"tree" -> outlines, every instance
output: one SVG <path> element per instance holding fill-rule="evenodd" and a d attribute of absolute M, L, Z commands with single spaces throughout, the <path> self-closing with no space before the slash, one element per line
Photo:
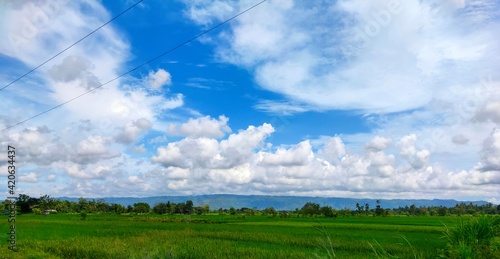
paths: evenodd
<path fill-rule="evenodd" d="M 111 204 L 110 207 L 111 211 L 112 211 L 119 214 L 126 212 L 127 208 L 120 204 Z"/>
<path fill-rule="evenodd" d="M 88 209 L 88 202 L 87 200 L 83 198 L 79 198 L 78 201 L 78 212 L 83 211 L 89 210 Z"/>
<path fill-rule="evenodd" d="M 273 216 L 274 217 L 276 216 L 277 212 L 274 208 L 275 207 L 268 207 L 264 209 L 263 214 L 265 215 L 269 215 L 269 214 Z"/>
<path fill-rule="evenodd" d="M 183 214 L 189 214 L 187 215 L 193 214 L 193 202 L 190 200 L 188 200 L 188 202 L 187 200 L 183 209 Z"/>
<path fill-rule="evenodd" d="M 332 207 L 330 206 L 322 206 L 320 210 L 321 214 L 322 214 L 326 217 L 334 217 L 334 211 Z"/>
<path fill-rule="evenodd" d="M 377 205 L 375 210 L 375 214 L 376 216 L 380 216 L 383 215 L 384 211 L 381 207 L 380 203 L 381 203 L 379 199 L 376 200 Z"/>
<path fill-rule="evenodd" d="M 320 214 L 320 205 L 316 203 L 311 202 L 307 202 L 302 208 L 301 210 L 303 215 L 307 215 L 311 216 Z"/>
<path fill-rule="evenodd" d="M 200 215 L 205 214 L 209 212 L 209 205 L 207 204 L 204 205 L 195 207 L 194 210 L 197 215 Z"/>
<path fill-rule="evenodd" d="M 229 211 L 231 215 L 235 215 L 237 211 L 236 210 L 234 207 L 230 207 Z"/>
<path fill-rule="evenodd" d="M 365 207 L 364 206 L 359 204 L 360 203 L 356 203 L 356 209 L 358 214 L 362 214 L 364 210 Z"/>
<path fill-rule="evenodd" d="M 446 215 L 448 211 L 448 209 L 446 207 L 442 206 L 438 208 L 437 211 L 438 215 L 441 216 L 446 216 Z"/>
<path fill-rule="evenodd" d="M 177 203 L 175 206 L 175 212 L 173 213 L 178 214 L 183 214 L 184 210 L 185 203 Z"/>
<path fill-rule="evenodd" d="M 168 213 L 168 209 L 167 204 L 163 203 L 159 202 L 161 203 L 157 203 L 153 208 L 153 212 L 157 214 L 164 214 Z"/>
<path fill-rule="evenodd" d="M 134 212 L 139 213 L 148 213 L 150 210 L 150 205 L 148 203 L 142 202 L 138 202 L 140 203 L 134 203 Z"/>
<path fill-rule="evenodd" d="M 370 211 L 369 205 L 367 202 L 365 205 L 365 215 L 368 215 Z"/>
<path fill-rule="evenodd" d="M 109 204 L 104 201 L 106 200 L 102 199 L 98 199 L 95 204 L 95 210 L 100 213 L 105 213 L 111 211 L 111 208 Z"/>
<path fill-rule="evenodd" d="M 39 206 L 42 211 L 49 209 L 54 209 L 55 205 L 55 199 L 51 197 L 48 195 L 44 195 L 39 198 Z"/>
<path fill-rule="evenodd" d="M 35 200 L 27 195 L 23 194 L 19 194 L 19 196 L 16 202 L 16 204 L 18 207 L 21 213 L 28 213 L 32 212 L 31 206 L 33 205 L 37 205 L 39 201 Z"/>
<path fill-rule="evenodd" d="M 168 212 L 167 213 L 171 215 L 174 214 L 175 214 L 176 206 L 176 204 L 175 203 L 171 203 L 169 200 L 166 205 L 167 207 Z"/>

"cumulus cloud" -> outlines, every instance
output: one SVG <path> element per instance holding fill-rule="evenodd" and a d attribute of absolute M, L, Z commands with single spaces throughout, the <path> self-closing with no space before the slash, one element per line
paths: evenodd
<path fill-rule="evenodd" d="M 185 123 L 179 125 L 177 124 L 172 124 L 169 126 L 168 133 L 172 135 L 188 136 L 195 138 L 199 137 L 218 138 L 223 137 L 227 133 L 231 132 L 231 130 L 227 124 L 230 119 L 222 115 L 218 119 L 218 120 L 209 116 L 202 117 L 194 119 L 190 119 Z"/>
<path fill-rule="evenodd" d="M 319 138 L 311 136 L 286 145 L 267 143 L 278 125 L 264 123 L 232 131 L 225 116 L 212 118 L 187 107 L 185 111 L 196 117 L 179 124 L 160 121 L 184 104 L 184 95 L 165 91 L 161 95 L 155 92 L 172 84 L 171 74 L 164 69 L 149 71 L 141 78 L 125 77 L 110 83 L 98 91 L 84 96 L 21 128 L 0 132 L 0 143 L 4 146 L 13 142 L 19 150 L 19 168 L 39 168 L 36 173 L 20 173 L 29 194 L 43 193 L 48 187 L 35 184 L 41 179 L 38 171 L 50 172 L 45 178 L 56 196 L 125 196 L 146 196 L 176 194 L 228 193 L 368 197 L 375 193 L 382 198 L 425 198 L 482 196 L 498 200 L 500 193 L 498 130 L 487 136 L 499 122 L 498 105 L 498 81 L 486 77 L 499 71 L 497 2 L 493 1 L 398 1 L 326 1 L 316 4 L 305 1 L 267 1 L 267 2 L 231 23 L 229 29 L 203 37 L 203 43 L 214 44 L 216 61 L 230 63 L 248 70 L 260 88 L 277 94 L 276 100 L 257 100 L 253 108 L 267 113 L 290 116 L 309 111 L 341 110 L 364 114 L 366 121 L 375 125 L 370 132 Z M 119 75 L 130 58 L 129 41 L 112 26 L 105 26 L 89 42 L 85 40 L 32 75 L 32 82 L 18 82 L 19 88 L 6 88 L 0 124 L 9 125 L 28 115 L 69 100 L 95 86 Z M 20 2 L 4 13 L 0 30 L 7 40 L 0 42 L 0 53 L 28 67 L 36 67 L 47 53 L 56 53 L 110 18 L 110 14 L 98 1 L 90 0 L 85 2 L 62 1 L 47 3 Z M 247 1 L 197 1 L 185 1 L 185 14 L 203 27 L 220 21 L 253 4 Z M 228 82 L 197 78 L 188 82 L 198 87 L 221 88 Z M 48 20 L 34 21 L 40 5 L 51 4 Z M 449 170 L 450 165 L 460 164 L 465 159 L 473 166 Z M 157 148 L 155 155 L 142 156 L 150 143 Z M 20 109 L 11 104 L 31 102 Z M 5 157 L 0 159 L 5 174 Z M 139 139 L 144 136 L 159 136 L 151 139 Z"/>
<path fill-rule="evenodd" d="M 75 164 L 67 166 L 66 170 L 65 170 L 67 174 L 73 178 L 82 179 L 103 179 L 108 175 L 110 168 L 105 166 L 98 166 L 92 169 L 88 168 L 83 169 L 79 166 Z"/>
<path fill-rule="evenodd" d="M 481 157 L 483 165 L 484 165 L 483 170 L 489 170 L 500 171 L 500 129 L 496 128 L 491 134 L 491 136 L 486 139 L 483 143 L 483 148 L 481 152 Z"/>
<path fill-rule="evenodd" d="M 328 140 L 324 145 L 322 149 L 318 151 L 318 156 L 335 165 L 337 165 L 346 154 L 346 149 L 344 144 L 340 137 L 332 137 L 328 139 Z"/>
<path fill-rule="evenodd" d="M 33 183 L 38 182 L 38 177 L 36 173 L 32 172 L 31 173 L 21 174 L 20 175 L 20 179 L 19 177 L 20 182 L 26 182 Z"/>
<path fill-rule="evenodd" d="M 57 178 L 57 176 L 52 174 L 47 176 L 47 181 L 50 182 L 54 182 Z"/>
<path fill-rule="evenodd" d="M 121 131 L 115 138 L 118 142 L 126 144 L 134 143 L 137 139 L 140 134 L 147 131 L 151 128 L 152 124 L 148 119 L 144 118 L 141 118 L 137 120 L 132 122 L 127 123 L 121 130 Z"/>
<path fill-rule="evenodd" d="M 265 138 L 274 131 L 273 127 L 268 124 L 264 124 L 258 127 L 249 126 L 246 130 L 231 134 L 228 138 L 220 141 L 220 142 L 215 139 L 206 137 L 192 138 L 189 137 L 177 142 L 170 142 L 167 146 L 158 148 L 157 155 L 152 158 L 153 162 L 159 163 L 166 167 L 172 166 L 183 168 L 208 168 L 225 169 L 239 165 L 244 163 L 251 159 L 253 150 L 261 145 Z"/>
<path fill-rule="evenodd" d="M 147 152 L 146 148 L 144 144 L 141 144 L 132 148 L 132 151 L 138 153 L 145 153 Z"/>
<path fill-rule="evenodd" d="M 59 65 L 54 65 L 48 70 L 48 74 L 54 81 L 59 82 L 65 82 L 65 83 L 77 80 L 79 85 L 83 87 L 88 90 L 101 86 L 99 79 L 97 77 L 92 71 L 94 68 L 91 61 L 85 57 L 77 56 L 71 55 L 73 56 L 67 56 Z"/>
<path fill-rule="evenodd" d="M 476 121 L 491 121 L 495 123 L 500 124 L 500 100 L 498 101 L 490 101 L 486 103 L 481 107 L 477 110 L 475 117 Z"/>
<path fill-rule="evenodd" d="M 76 147 L 76 155 L 71 159 L 75 162 L 80 163 L 89 163 L 98 161 L 102 159 L 108 159 L 119 156 L 120 154 L 111 151 L 108 147 L 110 140 L 104 137 L 96 135 L 93 135 L 79 142 Z"/>
<path fill-rule="evenodd" d="M 146 78 L 147 83 L 152 89 L 157 90 L 161 89 L 163 86 L 167 85 L 171 85 L 171 74 L 165 70 L 163 69 L 158 69 L 156 72 L 150 71 L 147 77 Z"/>
<path fill-rule="evenodd" d="M 312 148 L 309 141 L 304 141 L 289 149 L 278 148 L 274 153 L 263 153 L 262 161 L 260 162 L 264 165 L 275 166 L 298 166 L 306 164 L 310 160 L 314 157 L 313 155 Z"/>
<path fill-rule="evenodd" d="M 392 140 L 389 138 L 377 136 L 376 136 L 366 145 L 366 149 L 368 150 L 377 151 L 381 151 L 386 149 L 392 144 Z"/>

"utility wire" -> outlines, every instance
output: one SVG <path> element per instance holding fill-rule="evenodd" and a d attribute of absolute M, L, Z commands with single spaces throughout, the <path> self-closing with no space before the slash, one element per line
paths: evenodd
<path fill-rule="evenodd" d="M 235 19 L 245 13 L 253 9 L 258 6 L 267 1 L 268 0 L 263 0 L 239 13 L 220 23 L 183 42 L 172 48 L 149 60 L 120 75 L 100 85 L 85 92 L 66 101 L 55 106 L 23 120 L 9 126 L 1 130 L 2 132 L 6 130 L 10 129 L 23 123 L 38 117 L 49 112 L 69 103 L 106 85 L 146 65 L 174 51 L 187 44 L 208 33 Z"/>
<path fill-rule="evenodd" d="M 53 56 L 24 74 L 8 84 L 1 88 L 0 87 L 0 91 L 1 91 L 15 83 L 23 78 L 36 70 L 47 63 L 74 46 L 85 39 L 99 30 L 113 21 L 133 8 L 142 2 L 143 2 L 143 0 L 139 0 L 139 1 L 125 10 L 120 13 L 116 16 L 99 27 L 95 29 L 85 36 Z"/>

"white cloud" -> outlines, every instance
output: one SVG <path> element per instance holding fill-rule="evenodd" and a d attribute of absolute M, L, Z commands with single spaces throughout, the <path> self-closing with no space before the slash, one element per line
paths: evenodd
<path fill-rule="evenodd" d="M 417 139 L 416 135 L 415 134 L 411 134 L 406 136 L 405 136 L 398 142 L 396 146 L 399 148 L 400 154 L 402 157 L 407 158 L 416 153 L 415 143 Z"/>
<path fill-rule="evenodd" d="M 477 21 L 462 20 L 478 10 L 483 17 L 495 14 L 495 5 L 490 2 L 466 3 L 465 7 L 458 2 L 437 4 L 432 1 L 400 1 L 390 0 L 367 3 L 361 0 L 328 2 L 312 5 L 308 2 L 292 1 L 267 2 L 252 11 L 252 15 L 242 16 L 230 29 L 213 38 L 213 43 L 217 44 L 217 55 L 221 60 L 243 66 L 253 72 L 258 84 L 265 89 L 281 94 L 293 101 L 309 104 L 309 109 L 331 109 L 354 110 L 370 113 L 381 113 L 403 111 L 422 107 L 432 100 L 441 98 L 451 91 L 461 95 L 457 98 L 465 98 L 464 91 L 489 69 L 498 68 L 498 63 L 490 53 L 497 53 L 499 49 L 498 39 L 493 32 L 498 24 L 492 19 L 482 19 L 482 26 L 477 26 Z M 209 11 L 230 1 L 218 1 L 201 4 L 187 2 L 188 10 L 198 10 L 186 14 L 195 22 L 204 24 L 222 20 L 221 11 L 211 16 Z M 236 4 L 238 9 L 243 9 L 248 3 L 243 1 Z M 447 82 L 442 81 L 442 77 L 454 79 Z M 468 11 L 455 13 L 456 8 Z M 467 73 L 460 69 L 467 64 Z"/>
<path fill-rule="evenodd" d="M 332 137 L 325 143 L 322 149 L 318 151 L 318 156 L 335 165 L 337 165 L 346 154 L 346 151 L 345 146 L 343 142 L 340 137 Z"/>
<path fill-rule="evenodd" d="M 78 179 L 99 179 L 101 180 L 105 178 L 110 175 L 110 168 L 106 166 L 96 166 L 92 168 L 83 168 L 76 164 L 69 164 L 71 165 L 66 165 L 65 171 L 70 177 Z"/>
<path fill-rule="evenodd" d="M 195 138 L 200 137 L 218 138 L 222 137 L 227 133 L 231 132 L 231 130 L 227 124 L 229 120 L 226 116 L 221 115 L 218 119 L 211 118 L 207 116 L 194 119 L 189 119 L 188 122 L 181 124 L 182 125 L 173 124 L 169 126 L 168 133 L 172 135 L 176 135 L 187 136 Z"/>
<path fill-rule="evenodd" d="M 152 124 L 148 119 L 144 118 L 141 118 L 137 120 L 132 122 L 127 123 L 121 130 L 121 132 L 115 137 L 116 141 L 126 144 L 134 143 L 137 139 L 141 133 L 143 133 L 147 131 L 151 128 Z"/>
<path fill-rule="evenodd" d="M 168 139 L 167 136 L 163 135 L 162 136 L 158 136 L 153 138 L 149 140 L 149 143 L 154 144 L 158 143 L 162 143 L 167 142 Z"/>
<path fill-rule="evenodd" d="M 163 69 L 158 69 L 156 72 L 150 71 L 146 79 L 148 86 L 149 86 L 153 89 L 158 90 L 162 88 L 163 86 L 167 85 L 171 85 L 171 77 L 170 73 Z"/>
<path fill-rule="evenodd" d="M 47 176 L 47 181 L 50 182 L 54 182 L 57 178 L 57 176 L 52 174 Z"/>
<path fill-rule="evenodd" d="M 289 149 L 278 148 L 275 152 L 270 154 L 268 153 L 262 153 L 262 159 L 261 163 L 264 165 L 273 166 L 297 166 L 304 165 L 315 156 L 313 156 L 312 148 L 309 141 L 304 141 Z"/>
<path fill-rule="evenodd" d="M 101 86 L 101 83 L 97 77 L 92 71 L 94 66 L 90 60 L 86 58 L 81 56 L 74 56 L 68 56 L 63 60 L 61 64 L 55 65 L 53 66 L 47 71 L 49 76 L 56 82 L 69 82 L 77 80 L 78 81 L 78 85 L 84 87 L 84 89 L 89 90 Z"/>
<path fill-rule="evenodd" d="M 460 145 L 464 145 L 468 143 L 469 141 L 469 139 L 465 136 L 461 134 L 459 135 L 457 135 L 453 136 L 452 141 L 455 144 Z"/>
<path fill-rule="evenodd" d="M 181 111 L 195 117 L 184 123 L 174 124 L 164 118 L 180 118 L 174 109 L 184 106 L 184 94 L 156 91 L 172 84 L 170 73 L 163 69 L 149 71 L 141 78 L 123 77 L 24 125 L 0 133 L 0 145 L 15 144 L 19 151 L 19 168 L 37 168 L 36 172 L 19 174 L 24 183 L 22 191 L 37 196 L 49 188 L 55 196 L 148 196 L 173 194 L 240 193 L 396 198 L 434 198 L 485 197 L 500 200 L 500 191 L 498 133 L 499 113 L 498 55 L 499 51 L 497 2 L 452 0 L 439 2 L 423 0 L 393 1 L 337 1 L 316 3 L 291 1 L 269 1 L 241 16 L 213 37 L 204 36 L 201 42 L 215 45 L 215 59 L 248 69 L 260 88 L 276 94 L 258 96 L 254 109 L 276 115 L 268 125 L 263 118 L 253 118 L 262 125 L 230 130 L 227 116 L 209 117 L 191 107 L 184 107 Z M 70 99 L 119 75 L 129 66 L 131 46 L 124 33 L 109 25 L 36 71 L 29 77 L 2 91 L 5 101 L 0 103 L 0 124 L 6 126 Z M 7 39 L 0 42 L 0 53 L 29 68 L 69 45 L 110 18 L 110 14 L 98 1 L 90 0 L 85 2 L 43 2 L 24 1 L 2 13 L 0 31 Z M 266 142 L 287 137 L 281 132 L 270 138 L 278 124 L 295 123 L 290 116 L 310 111 L 347 110 L 349 114 L 362 114 L 371 131 L 324 137 L 310 136 L 286 145 Z M 184 1 L 187 7 L 185 14 L 198 24 L 208 26 L 233 15 L 254 3 L 250 1 L 197 1 Z M 235 83 L 213 79 L 190 78 L 185 85 L 218 90 L 227 88 Z M 0 163 L 4 176 L 6 160 L 2 157 Z M 246 118 L 235 118 L 235 125 L 241 125 Z M 158 150 L 150 158 L 151 144 Z M 40 9 L 48 15 L 41 20 Z M 171 138 L 160 134 L 181 136 Z M 38 172 L 48 172 L 44 178 Z M 10 79 L 5 74 L 0 80 Z"/>
<path fill-rule="evenodd" d="M 482 163 L 484 164 L 483 170 L 491 170 L 496 171 L 500 171 L 500 129 L 496 128 L 493 131 L 490 137 L 487 138 L 483 143 L 483 149 L 481 152 Z"/>
<path fill-rule="evenodd" d="M 251 159 L 253 150 L 261 145 L 265 138 L 275 130 L 268 124 L 264 124 L 258 127 L 250 126 L 246 130 L 231 134 L 225 139 L 218 142 L 216 139 L 204 137 L 193 138 L 189 137 L 177 142 L 170 142 L 167 146 L 158 148 L 157 155 L 152 158 L 153 162 L 159 163 L 166 167 L 172 166 L 182 168 L 204 168 L 225 169 L 239 165 L 244 163 Z"/>
<path fill-rule="evenodd" d="M 261 100 L 260 102 L 253 107 L 257 109 L 257 110 L 261 110 L 272 114 L 281 115 L 292 115 L 298 113 L 302 113 L 308 111 L 308 109 L 303 107 L 300 105 L 293 104 L 285 102 L 280 102 L 268 100 Z"/>
<path fill-rule="evenodd" d="M 38 182 L 38 177 L 36 173 L 32 172 L 31 173 L 21 174 L 20 175 L 19 181 L 22 183 L 23 182 L 33 183 Z"/>
<path fill-rule="evenodd" d="M 376 151 L 381 151 L 386 149 L 392 144 L 392 140 L 389 138 L 377 136 L 376 136 L 366 145 L 366 149 Z"/>
<path fill-rule="evenodd" d="M 146 144 L 141 144 L 137 146 L 134 146 L 132 149 L 133 152 L 140 153 L 146 153 L 147 151 L 145 145 Z"/>
<path fill-rule="evenodd" d="M 487 102 L 481 107 L 477 110 L 475 117 L 476 120 L 481 121 L 487 121 L 489 120 L 498 124 L 500 124 L 500 100 L 496 101 L 493 101 Z"/>

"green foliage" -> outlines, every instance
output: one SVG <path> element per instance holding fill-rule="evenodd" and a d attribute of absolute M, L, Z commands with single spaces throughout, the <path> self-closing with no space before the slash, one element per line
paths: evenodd
<path fill-rule="evenodd" d="M 86 220 L 87 216 L 87 213 L 84 211 L 83 210 L 80 214 L 80 219 L 82 220 Z"/>
<path fill-rule="evenodd" d="M 320 224 L 320 226 L 315 228 L 317 230 L 324 236 L 318 240 L 322 249 L 322 251 L 326 253 L 326 256 L 322 256 L 316 253 L 316 257 L 320 258 L 324 258 L 325 257 L 330 259 L 336 257 L 334 246 L 330 237 L 330 236 L 325 227 L 320 221 L 316 221 Z"/>
<path fill-rule="evenodd" d="M 27 214 L 18 218 L 17 227 L 23 230 L 18 233 L 18 243 L 20 250 L 16 258 L 170 258 L 248 258 L 312 258 L 316 255 L 323 257 L 334 255 L 339 258 L 373 258 L 373 251 L 368 244 L 375 239 L 389 254 L 402 258 L 413 258 L 413 253 L 409 245 L 402 242 L 398 234 L 406 236 L 413 249 L 426 258 L 436 258 L 437 250 L 445 248 L 446 240 L 439 238 L 444 230 L 443 222 L 451 226 L 455 224 L 450 217 L 339 217 L 335 219 L 318 216 L 314 218 L 298 218 L 294 216 L 285 218 L 263 216 L 219 215 L 215 214 L 201 215 L 191 215 L 187 221 L 183 214 L 171 215 L 146 214 L 138 215 L 122 214 L 90 214 L 86 221 L 82 221 L 73 214 L 58 213 L 47 217 Z M 316 230 L 318 224 L 322 225 L 323 232 Z M 0 259 L 4 254 L 5 250 L 0 252 Z"/>
<path fill-rule="evenodd" d="M 272 215 L 274 218 L 277 214 L 277 211 L 272 207 L 267 207 L 267 208 L 263 210 L 262 214 L 265 215 Z"/>
<path fill-rule="evenodd" d="M 500 217 L 488 216 L 482 216 L 465 219 L 460 218 L 458 225 L 453 228 L 446 228 L 444 235 L 448 242 L 447 248 L 442 252 L 442 256 L 448 258 L 500 258 L 500 251 L 496 251 L 496 244 L 493 244 L 494 238 L 500 236 Z"/>
<path fill-rule="evenodd" d="M 150 205 L 148 203 L 142 202 L 138 202 L 140 203 L 134 203 L 134 206 L 133 211 L 137 213 L 149 213 L 150 211 Z"/>
<path fill-rule="evenodd" d="M 398 243 L 398 245 L 405 246 L 409 247 L 408 248 L 403 256 L 399 256 L 393 255 L 386 250 L 377 240 L 373 240 L 374 244 L 370 243 L 369 241 L 368 245 L 372 248 L 373 253 L 376 258 L 413 258 L 415 259 L 420 258 L 424 258 L 426 257 L 422 255 L 417 253 L 415 249 L 413 247 L 411 243 L 405 236 L 401 235 L 398 236 L 405 242 L 403 243 Z"/>
<path fill-rule="evenodd" d="M 334 217 L 334 211 L 332 207 L 330 206 L 324 206 L 320 208 L 320 213 L 326 217 Z"/>
<path fill-rule="evenodd" d="M 35 215 L 41 215 L 42 214 L 42 210 L 39 208 L 33 208 L 32 211 Z"/>
<path fill-rule="evenodd" d="M 160 203 L 162 202 L 158 203 L 153 207 L 153 212 L 157 214 L 164 214 L 168 213 L 168 208 L 166 203 Z"/>
<path fill-rule="evenodd" d="M 307 202 L 302 208 L 301 211 L 303 215 L 313 216 L 315 215 L 319 215 L 320 213 L 320 205 L 316 203 L 311 202 Z"/>

